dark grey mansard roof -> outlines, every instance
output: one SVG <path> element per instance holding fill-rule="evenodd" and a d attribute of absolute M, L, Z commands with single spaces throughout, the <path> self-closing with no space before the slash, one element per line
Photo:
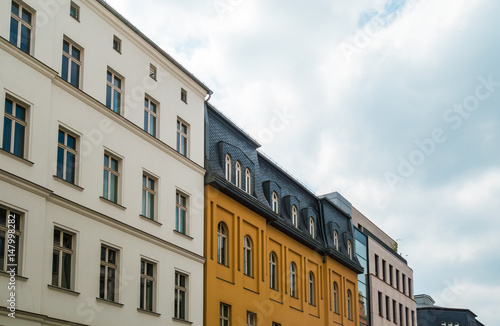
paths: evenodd
<path fill-rule="evenodd" d="M 347 241 L 352 240 L 353 252 L 355 248 L 354 233 L 350 216 L 341 210 L 331 201 L 325 198 L 317 196 L 266 156 L 257 150 L 260 146 L 257 142 L 210 104 L 206 102 L 206 144 L 205 163 L 207 171 L 205 181 L 244 205 L 255 211 L 267 219 L 270 224 L 291 237 L 299 241 L 322 254 L 326 254 L 359 273 L 363 272 L 354 252 L 352 260 L 347 256 Z M 249 168 L 252 174 L 252 194 L 248 194 L 243 190 L 245 186 L 243 181 L 242 190 L 235 186 L 235 161 L 241 162 L 244 180 L 244 169 Z M 234 179 L 230 182 L 225 179 L 224 163 L 226 154 L 230 155 L 232 159 L 232 175 Z M 274 213 L 271 208 L 271 194 L 274 190 L 279 195 L 279 214 Z M 296 205 L 299 213 L 299 225 L 298 229 L 291 224 L 291 211 L 292 205 Z M 316 222 L 317 235 L 315 239 L 310 236 L 308 220 L 311 216 Z M 333 246 L 333 230 L 337 230 L 339 237 L 339 251 Z"/>

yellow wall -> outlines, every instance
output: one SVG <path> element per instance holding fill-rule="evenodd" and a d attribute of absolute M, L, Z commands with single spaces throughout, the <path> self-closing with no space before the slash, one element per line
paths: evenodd
<path fill-rule="evenodd" d="M 231 326 L 246 325 L 247 310 L 257 314 L 257 325 L 270 326 L 275 322 L 285 326 L 322 325 L 359 325 L 358 315 L 357 274 L 329 257 L 324 257 L 313 250 L 290 238 L 276 229 L 267 225 L 264 218 L 208 185 L 205 188 L 206 197 L 205 204 L 205 295 L 204 318 L 206 326 L 218 326 L 220 303 L 231 305 Z M 217 225 L 222 221 L 228 226 L 228 267 L 217 263 Z M 253 278 L 243 274 L 243 239 L 247 234 L 252 238 L 253 270 Z M 273 251 L 278 255 L 278 291 L 270 289 L 269 270 L 269 255 Z M 297 265 L 297 282 L 298 298 L 291 297 L 289 291 L 289 266 L 292 261 Z M 315 306 L 308 304 L 308 275 L 311 270 L 315 276 Z M 339 314 L 333 313 L 333 284 L 335 280 L 339 286 Z M 347 319 L 346 295 L 348 288 L 352 293 L 352 320 Z"/>

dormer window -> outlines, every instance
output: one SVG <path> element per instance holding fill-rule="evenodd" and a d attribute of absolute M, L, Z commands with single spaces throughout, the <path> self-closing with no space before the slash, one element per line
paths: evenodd
<path fill-rule="evenodd" d="M 229 154 L 226 154 L 225 161 L 225 176 L 226 180 L 230 181 L 231 183 L 231 174 L 232 162 L 231 158 Z"/>
<path fill-rule="evenodd" d="M 292 207 L 292 223 L 296 229 L 297 227 L 298 229 L 298 210 L 296 206 L 294 204 Z"/>
<path fill-rule="evenodd" d="M 242 184 L 242 172 L 241 165 L 239 161 L 237 161 L 235 165 L 235 183 L 237 187 L 241 188 Z"/>
<path fill-rule="evenodd" d="M 351 260 L 353 258 L 352 245 L 351 241 L 349 240 L 348 239 L 347 247 L 348 255 Z"/>
<path fill-rule="evenodd" d="M 310 216 L 309 223 L 309 229 L 311 237 L 316 238 L 316 233 L 315 222 L 313 218 L 311 217 Z"/>
<path fill-rule="evenodd" d="M 339 248 L 338 233 L 335 229 L 334 234 L 334 246 L 337 251 Z"/>
<path fill-rule="evenodd" d="M 249 194 L 251 194 L 251 172 L 249 168 L 246 168 L 245 175 L 245 191 Z"/>
<path fill-rule="evenodd" d="M 279 198 L 276 192 L 273 192 L 272 195 L 272 209 L 275 213 L 279 214 Z"/>

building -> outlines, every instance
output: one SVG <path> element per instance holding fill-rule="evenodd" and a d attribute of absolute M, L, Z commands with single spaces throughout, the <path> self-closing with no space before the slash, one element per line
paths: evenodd
<path fill-rule="evenodd" d="M 416 304 L 413 298 L 413 271 L 408 265 L 406 260 L 397 252 L 397 243 L 360 212 L 356 208 L 352 208 L 352 219 L 355 226 L 356 244 L 358 259 L 364 268 L 364 275 L 359 275 L 359 295 L 360 305 L 365 307 L 360 309 L 361 321 L 364 315 L 369 316 L 364 325 L 378 326 L 387 325 L 416 326 Z"/>
<path fill-rule="evenodd" d="M 424 294 L 415 295 L 415 299 L 417 304 L 417 318 L 419 326 L 485 326 L 475 318 L 478 317 L 471 311 L 469 309 L 451 308 L 436 306 L 434 301 L 431 296 Z"/>
<path fill-rule="evenodd" d="M 203 286 L 204 114 L 204 99 L 211 93 L 209 89 L 102 0 L 71 1 L 8 0 L 0 2 L 0 146 L 0 325 L 142 325 L 203 325 Z M 16 319 L 9 318 L 14 309 Z"/>
<path fill-rule="evenodd" d="M 207 326 L 252 325 L 358 325 L 357 275 L 363 271 L 355 255 L 354 235 L 351 217 L 339 208 L 333 195 L 318 197 L 258 150 L 259 144 L 207 103 L 206 181 L 205 216 L 205 322 Z"/>

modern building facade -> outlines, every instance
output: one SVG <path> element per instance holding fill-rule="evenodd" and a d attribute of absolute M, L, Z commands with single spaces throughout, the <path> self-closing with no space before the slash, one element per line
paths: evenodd
<path fill-rule="evenodd" d="M 205 215 L 205 322 L 206 326 L 253 325 L 353 325 L 359 325 L 357 291 L 357 275 L 362 269 L 356 257 L 353 228 L 350 216 L 339 208 L 335 196 L 329 195 L 318 197 L 257 150 L 258 144 L 207 102 L 206 182 Z"/>
<path fill-rule="evenodd" d="M 363 320 L 363 316 L 367 315 L 366 323 L 360 325 L 368 325 L 377 326 L 388 325 L 417 326 L 416 305 L 413 295 L 413 272 L 406 260 L 397 253 L 397 243 L 353 206 L 352 211 L 352 218 L 356 231 L 356 242 L 358 258 L 364 268 L 364 275 L 359 275 L 359 298 L 361 307 L 360 312 L 360 319 Z"/>
<path fill-rule="evenodd" d="M 203 325 L 203 285 L 204 135 L 204 103 L 209 89 L 102 0 L 68 1 L 9 0 L 0 2 L 0 186 L 0 325 L 142 325 Z M 9 317 L 15 307 L 15 318 Z"/>
<path fill-rule="evenodd" d="M 485 326 L 475 318 L 478 318 L 473 312 L 468 309 L 452 308 L 436 306 L 434 301 L 431 296 L 425 294 L 415 295 L 417 307 L 417 318 L 419 326 Z"/>

